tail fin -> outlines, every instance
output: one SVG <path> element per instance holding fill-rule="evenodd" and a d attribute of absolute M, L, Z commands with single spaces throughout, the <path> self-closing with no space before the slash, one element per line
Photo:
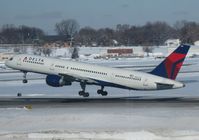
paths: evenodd
<path fill-rule="evenodd" d="M 190 47 L 189 45 L 182 45 L 180 46 L 172 53 L 161 63 L 153 70 L 150 72 L 151 74 L 175 80 L 180 69 L 183 64 L 185 58 L 187 54 Z"/>

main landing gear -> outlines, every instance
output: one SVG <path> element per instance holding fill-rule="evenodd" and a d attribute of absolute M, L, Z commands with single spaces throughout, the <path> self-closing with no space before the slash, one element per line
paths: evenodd
<path fill-rule="evenodd" d="M 89 97 L 89 93 L 87 92 L 85 92 L 86 84 L 85 82 L 80 82 L 80 85 L 82 89 L 82 91 L 79 91 L 79 95 L 85 97 Z"/>
<path fill-rule="evenodd" d="M 108 92 L 106 91 L 104 91 L 104 86 L 101 86 L 101 89 L 97 90 L 97 93 L 102 95 L 103 96 L 107 96 L 108 94 Z"/>
<path fill-rule="evenodd" d="M 27 76 L 27 72 L 22 72 L 24 73 L 23 77 L 23 81 L 21 82 L 25 83 L 28 83 L 28 81 L 26 77 Z"/>
<path fill-rule="evenodd" d="M 80 85 L 82 89 L 82 91 L 79 91 L 79 95 L 85 97 L 89 97 L 89 93 L 87 92 L 85 92 L 86 86 L 86 82 L 80 82 Z M 108 92 L 106 91 L 104 91 L 104 86 L 101 86 L 101 89 L 97 90 L 97 93 L 102 95 L 103 96 L 107 96 L 108 94 Z"/>

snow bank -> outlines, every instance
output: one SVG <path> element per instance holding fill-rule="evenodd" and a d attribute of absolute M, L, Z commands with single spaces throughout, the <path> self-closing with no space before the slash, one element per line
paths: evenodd
<path fill-rule="evenodd" d="M 47 132 L 42 132 L 15 134 L 4 134 L 0 136 L 1 139 L 10 139 L 8 140 L 17 139 L 23 140 L 28 139 L 43 139 L 47 140 L 52 139 L 57 139 L 72 140 L 70 139 L 79 140 L 133 140 L 171 140 L 169 139 L 176 140 L 188 140 L 197 139 L 199 138 L 199 134 L 198 132 L 190 131 L 171 131 L 164 133 L 156 133 L 148 131 L 139 131 L 117 132 L 116 131 L 112 132 L 113 131 L 108 132 L 104 131 L 100 132 L 94 131 L 74 132 L 70 131 L 45 131 Z"/>
<path fill-rule="evenodd" d="M 139 140 L 148 140 L 159 139 L 162 137 L 157 136 L 154 134 L 149 132 L 143 131 L 139 132 L 73 132 L 57 133 L 31 133 L 27 135 L 29 137 L 27 138 L 36 139 L 71 139 L 76 139 L 80 140 L 90 139 L 105 140 L 103 139 L 114 140 L 130 140 L 134 139 Z"/>

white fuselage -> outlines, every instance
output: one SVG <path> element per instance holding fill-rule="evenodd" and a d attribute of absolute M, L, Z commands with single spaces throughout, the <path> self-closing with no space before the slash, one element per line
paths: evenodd
<path fill-rule="evenodd" d="M 71 76 L 77 79 L 77 81 L 85 80 L 88 84 L 94 84 L 99 85 L 116 87 L 129 89 L 142 90 L 154 90 L 169 89 L 180 88 L 184 86 L 184 84 L 180 82 L 157 76 L 147 73 L 140 72 L 121 69 L 101 66 L 84 63 L 80 62 L 50 58 L 32 55 L 28 55 L 22 54 L 24 55 L 17 55 L 13 57 L 13 60 L 9 61 L 6 62 L 6 65 L 11 68 L 23 71 L 30 72 L 41 73 L 49 75 L 51 74 L 54 75 L 64 75 Z"/>

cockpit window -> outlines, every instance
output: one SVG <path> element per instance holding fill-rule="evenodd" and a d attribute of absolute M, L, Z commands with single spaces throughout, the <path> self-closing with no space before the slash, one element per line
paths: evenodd
<path fill-rule="evenodd" d="M 13 59 L 13 57 L 12 57 L 8 60 L 12 61 Z"/>

